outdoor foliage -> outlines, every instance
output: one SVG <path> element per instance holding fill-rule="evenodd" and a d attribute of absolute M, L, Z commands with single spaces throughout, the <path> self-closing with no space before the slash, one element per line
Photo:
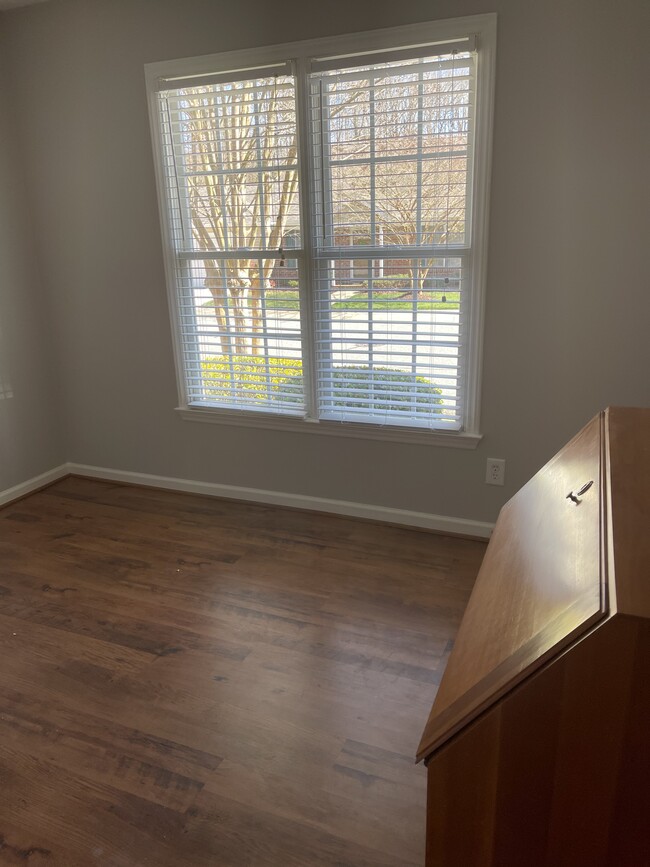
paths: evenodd
<path fill-rule="evenodd" d="M 297 358 L 246 356 L 230 358 L 224 356 L 210 356 L 202 362 L 203 379 L 206 395 L 230 402 L 235 391 L 244 399 L 265 401 L 274 396 L 285 401 L 299 402 L 302 391 L 302 362 Z M 431 381 L 421 376 L 413 376 L 410 382 L 405 382 L 405 372 L 383 367 L 371 369 L 366 365 L 334 367 L 332 371 L 334 406 L 368 408 L 371 397 L 373 411 L 396 410 L 410 411 L 414 403 L 419 406 L 442 404 L 441 391 Z"/>
<path fill-rule="evenodd" d="M 297 146 L 294 92 L 291 76 L 267 76 L 247 81 L 190 87 L 183 91 L 180 104 L 181 132 L 185 153 L 186 198 L 195 250 L 203 253 L 203 283 L 211 294 L 221 353 L 240 357 L 263 356 L 265 321 L 261 295 L 270 288 L 280 258 L 276 254 L 290 236 L 299 244 Z M 446 245 L 463 239 L 465 228 L 466 139 L 465 94 L 446 73 L 416 82 L 416 72 L 406 67 L 402 72 L 371 76 L 364 74 L 325 85 L 330 89 L 327 112 L 329 158 L 332 162 L 331 201 L 334 241 L 342 246 L 365 244 L 403 246 L 415 249 L 421 244 Z M 383 279 L 383 288 L 424 290 L 436 267 L 435 259 L 410 258 L 405 274 Z M 370 89 L 383 104 L 379 117 L 371 116 Z M 211 251 L 240 250 L 234 258 L 209 258 Z M 377 160 L 373 170 L 374 198 L 370 200 L 370 163 Z M 242 251 L 254 249 L 267 251 L 257 257 Z M 342 164 L 354 157 L 352 165 Z"/>
<path fill-rule="evenodd" d="M 212 293 L 214 312 L 219 327 L 221 348 L 224 353 L 261 355 L 263 319 L 260 303 L 261 290 L 266 287 L 276 262 L 275 252 L 282 244 L 288 220 L 296 217 L 298 178 L 296 167 L 297 153 L 293 89 L 287 78 L 269 77 L 238 85 L 226 84 L 188 89 L 184 105 L 183 134 L 187 143 L 186 165 L 188 202 L 193 236 L 198 250 L 206 252 L 259 247 L 274 252 L 261 258 L 205 259 L 205 285 Z M 260 185 L 250 184 L 251 173 L 255 169 Z M 252 340 L 243 336 L 246 330 L 253 333 Z M 273 167 L 263 171 L 264 165 Z"/>
<path fill-rule="evenodd" d="M 281 357 L 243 356 L 227 357 L 229 356 L 208 356 L 202 363 L 202 372 L 205 392 L 208 396 L 230 402 L 235 394 L 246 400 L 267 400 L 269 396 L 281 392 L 295 392 L 296 400 L 300 399 L 302 384 L 302 359 Z"/>
<path fill-rule="evenodd" d="M 408 291 L 380 290 L 373 291 L 371 307 L 375 310 L 387 310 L 392 311 L 413 309 L 413 296 Z M 446 293 L 425 291 L 418 293 L 417 304 L 418 312 L 432 310 L 452 311 L 458 309 L 460 296 L 458 292 L 450 292 Z M 264 301 L 267 310 L 300 310 L 299 290 L 293 289 L 285 290 L 267 290 Z M 369 309 L 369 296 L 367 291 L 362 290 L 340 300 L 331 301 L 331 309 L 335 311 L 365 311 Z M 211 301 L 203 305 L 207 307 L 213 307 L 215 302 Z"/>
<path fill-rule="evenodd" d="M 413 300 L 412 293 L 391 291 L 374 291 L 372 298 L 372 310 L 413 310 Z M 417 300 L 417 308 L 418 312 L 426 310 L 441 310 L 446 311 L 457 310 L 459 306 L 459 292 L 446 293 L 444 302 L 442 292 L 419 292 Z M 332 310 L 353 310 L 366 311 L 370 307 L 368 292 L 359 292 L 349 298 L 333 302 Z"/>
<path fill-rule="evenodd" d="M 421 376 L 412 376 L 410 382 L 405 381 L 405 372 L 383 367 L 370 369 L 367 365 L 334 367 L 332 373 L 333 383 L 333 405 L 377 411 L 394 410 L 410 411 L 414 403 L 420 407 L 435 404 L 442 404 L 442 400 L 438 396 L 442 391 L 433 385 L 431 381 Z M 372 403 L 367 402 L 372 395 Z"/>

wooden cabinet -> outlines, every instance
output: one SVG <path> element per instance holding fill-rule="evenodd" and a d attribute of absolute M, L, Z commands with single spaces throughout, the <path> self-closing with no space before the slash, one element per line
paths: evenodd
<path fill-rule="evenodd" d="M 427 867 L 648 867 L 650 857 L 650 410 L 612 408 L 594 419 L 502 509 L 417 753 L 428 765 Z"/>

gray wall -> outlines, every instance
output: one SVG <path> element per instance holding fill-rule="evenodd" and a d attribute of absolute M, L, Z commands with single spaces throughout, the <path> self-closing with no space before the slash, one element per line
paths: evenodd
<path fill-rule="evenodd" d="M 20 155 L 12 137 L 14 123 L 5 98 L 5 78 L 0 72 L 0 492 L 61 464 L 65 459 L 60 427 L 61 402 L 57 397 L 58 380 L 51 332 L 46 327 L 48 298 L 41 287 L 36 262 L 36 253 L 26 205 L 26 192 L 20 167 Z"/>
<path fill-rule="evenodd" d="M 61 356 L 70 459 L 109 467 L 348 500 L 491 521 L 501 504 L 589 418 L 608 404 L 650 404 L 650 300 L 648 265 L 650 117 L 646 92 L 650 76 L 650 4 L 645 0 L 470 0 L 330 0 L 326 3 L 202 0 L 55 0 L 5 14 L 2 49 L 10 66 L 43 269 L 52 303 L 52 320 Z M 189 423 L 174 415 L 176 395 L 143 77 L 146 62 L 351 31 L 489 11 L 499 12 L 497 87 L 482 418 L 483 441 L 477 452 Z M 485 457 L 507 458 L 506 489 L 484 485 Z"/>

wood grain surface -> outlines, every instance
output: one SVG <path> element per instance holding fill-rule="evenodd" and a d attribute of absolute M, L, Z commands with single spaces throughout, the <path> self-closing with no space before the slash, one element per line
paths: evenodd
<path fill-rule="evenodd" d="M 448 665 L 420 743 L 418 758 L 423 758 L 514 685 L 604 615 L 605 603 L 601 593 L 603 570 L 600 541 L 601 491 L 601 417 L 597 417 L 503 507 L 479 574 Z M 575 503 L 566 497 L 591 481 L 590 487 Z"/>
<path fill-rule="evenodd" d="M 0 512 L 0 864 L 44 867 L 421 867 L 424 857 L 425 773 L 413 765 L 412 750 L 442 672 L 485 548 L 482 544 L 358 521 L 73 478 L 69 478 Z"/>
<path fill-rule="evenodd" d="M 520 685 L 433 756 L 428 764 L 429 790 L 427 867 L 650 867 L 650 745 L 648 735 L 650 712 L 650 621 L 624 615 L 609 620 L 547 667 Z"/>
<path fill-rule="evenodd" d="M 593 421 L 525 486 L 503 510 L 489 546 L 430 718 L 428 758 L 428 867 L 650 867 L 650 410 L 612 408 Z M 578 503 L 562 503 L 562 488 L 574 491 L 591 478 L 600 480 L 600 497 L 591 501 L 596 483 L 577 497 Z M 462 706 L 478 711 L 457 728 L 452 714 Z M 568 604 L 561 621 L 551 616 L 555 604 Z M 600 585 L 601 616 L 592 618 L 589 607 L 595 605 Z M 535 664 L 522 668 L 527 653 Z M 539 637 L 519 643 L 540 628 Z M 480 611 L 489 622 L 480 624 Z"/>
<path fill-rule="evenodd" d="M 615 574 L 615 594 L 613 602 L 618 612 L 650 618 L 650 496 L 648 492 L 650 485 L 650 408 L 630 408 L 612 407 L 607 412 L 608 480 L 610 496 L 610 511 L 609 522 L 612 527 L 612 558 Z M 640 576 L 646 576 L 646 580 L 640 580 Z"/>

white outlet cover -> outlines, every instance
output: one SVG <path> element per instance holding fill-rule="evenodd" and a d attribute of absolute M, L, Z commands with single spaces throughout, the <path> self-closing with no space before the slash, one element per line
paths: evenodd
<path fill-rule="evenodd" d="M 504 485 L 505 475 L 505 459 L 488 458 L 486 468 L 486 484 L 502 486 Z"/>

